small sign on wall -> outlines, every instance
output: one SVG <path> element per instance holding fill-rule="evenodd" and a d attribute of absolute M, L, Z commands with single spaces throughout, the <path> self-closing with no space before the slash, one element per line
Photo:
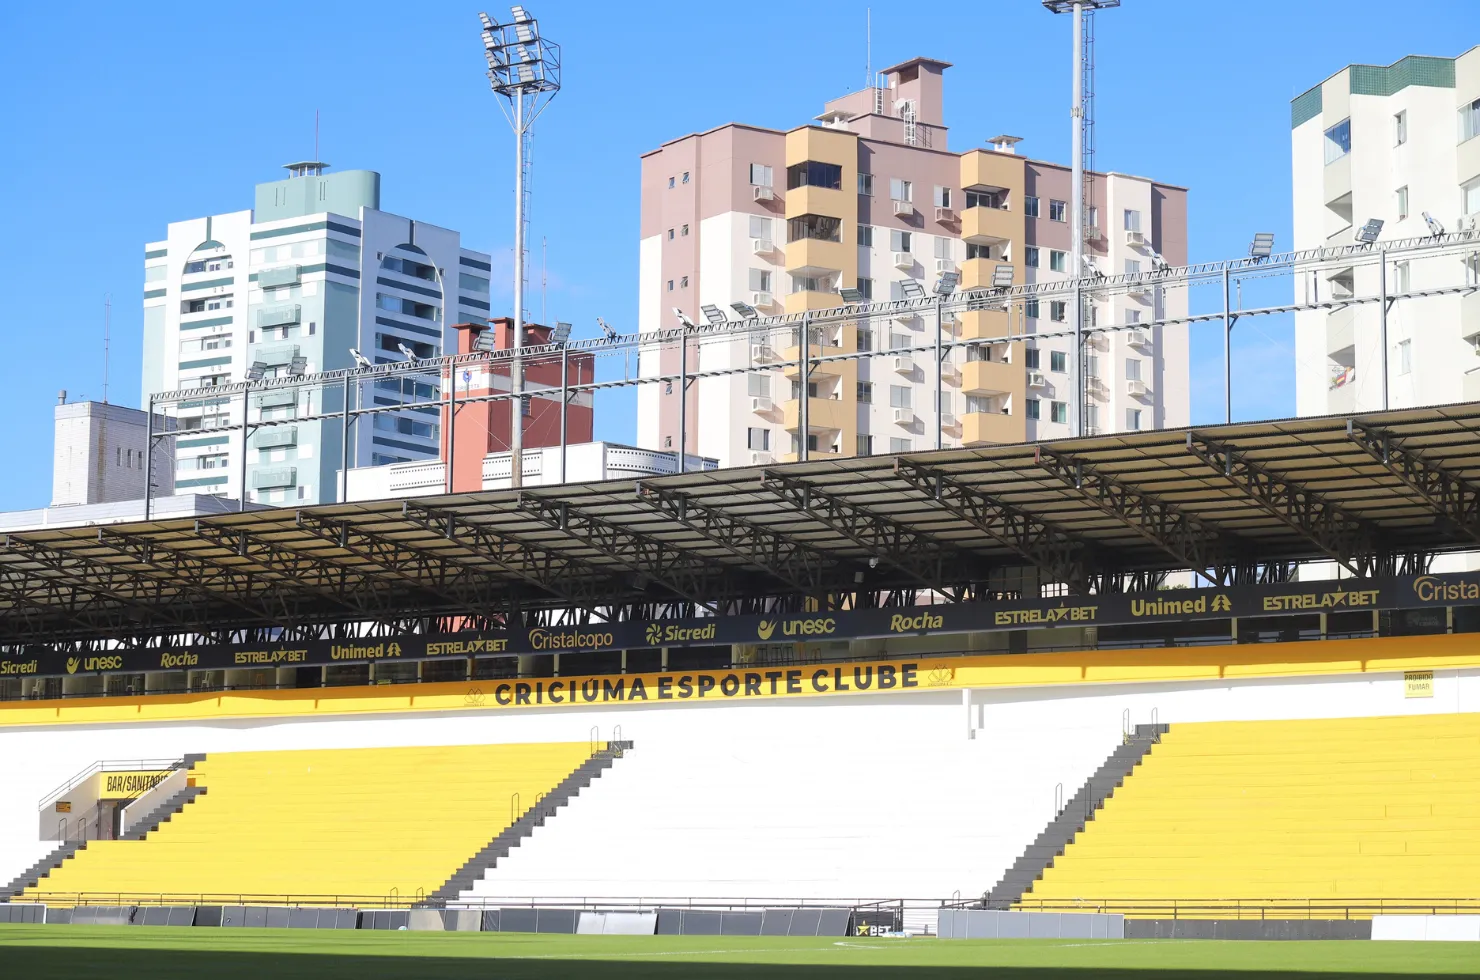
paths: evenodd
<path fill-rule="evenodd" d="M 55 811 L 59 813 L 70 813 L 72 809 L 71 803 L 68 801 L 58 801 L 55 805 Z"/>
<path fill-rule="evenodd" d="M 1434 692 L 1432 671 L 1406 671 L 1404 675 L 1404 686 L 1405 698 L 1432 698 Z"/>

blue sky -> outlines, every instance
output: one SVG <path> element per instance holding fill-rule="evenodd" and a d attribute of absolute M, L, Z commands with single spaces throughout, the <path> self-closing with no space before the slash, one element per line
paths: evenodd
<path fill-rule="evenodd" d="M 381 171 L 383 208 L 460 230 L 468 244 L 508 259 L 512 238 L 512 137 L 485 85 L 474 4 L 450 3 L 259 3 L 3 4 L 0 27 L 8 48 L 0 66 L 1 188 L 3 332 L 8 355 L 0 359 L 12 471 L 0 487 L 0 510 L 43 505 L 49 500 L 53 403 L 62 387 L 74 398 L 102 397 L 104 297 L 113 301 L 110 401 L 139 405 L 142 244 L 163 236 L 166 222 L 251 207 L 253 184 L 282 176 L 281 164 L 312 154 L 314 111 L 321 111 L 321 156 L 336 167 Z M 574 322 L 577 336 L 594 335 L 598 314 L 624 331 L 635 328 L 639 154 L 673 137 L 733 120 L 785 129 L 809 121 L 827 99 L 862 86 L 865 75 L 865 9 L 872 6 L 875 67 L 923 54 L 952 62 L 945 99 L 951 149 L 966 149 L 1001 131 L 1018 134 L 1032 157 L 1068 161 L 1069 24 L 1032 0 L 953 2 L 795 2 L 783 5 L 652 2 L 640 5 L 531 0 L 545 33 L 565 48 L 565 87 L 537 128 L 532 226 L 532 314 L 539 316 L 539 241 L 548 239 L 548 317 Z M 1389 63 L 1409 53 L 1453 56 L 1476 42 L 1474 0 L 1288 0 L 1217 4 L 1191 0 L 1129 0 L 1098 18 L 1098 165 L 1189 186 L 1192 260 L 1241 255 L 1255 230 L 1275 230 L 1283 247 L 1290 237 L 1289 99 L 1350 62 Z M 1293 355 L 1288 323 L 1257 321 L 1236 331 L 1234 415 L 1244 420 L 1293 414 Z M 1193 422 L 1221 421 L 1221 347 L 1215 328 L 1193 335 Z M 603 394 L 598 436 L 629 441 L 634 431 L 631 396 Z M 1212 309 L 1217 291 L 1194 295 L 1194 308 Z M 496 312 L 510 304 L 507 285 L 493 297 Z"/>

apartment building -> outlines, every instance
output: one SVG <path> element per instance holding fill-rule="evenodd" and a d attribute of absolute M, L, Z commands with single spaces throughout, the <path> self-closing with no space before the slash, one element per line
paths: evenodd
<path fill-rule="evenodd" d="M 949 150 L 944 119 L 944 62 L 918 57 L 883 71 L 881 85 L 832 100 L 810 124 L 784 131 L 733 123 L 666 143 L 642 158 L 639 318 L 643 332 L 678 326 L 674 307 L 701 323 L 701 307 L 744 303 L 767 315 L 838 307 L 840 288 L 854 286 L 874 301 L 902 298 L 912 281 L 928 292 L 941 273 L 956 271 L 963 289 L 991 285 L 998 266 L 1010 267 L 1014 284 L 1069 278 L 1071 167 L 1018 154 L 1014 136 L 962 151 Z M 863 350 L 876 352 L 933 344 L 937 329 L 949 337 L 1001 341 L 952 352 L 942 367 L 943 397 L 937 407 L 934 359 L 930 353 L 817 363 L 807 385 L 809 455 L 814 458 L 909 451 L 943 445 L 957 448 L 1072 435 L 1071 338 L 1043 336 L 1068 327 L 1068 302 L 1052 301 L 968 312 L 937 325 L 932 314 L 837 328 L 810 338 L 813 357 Z M 688 370 L 735 372 L 696 380 L 688 388 L 683 449 L 738 466 L 797 458 L 801 447 L 798 368 L 798 336 L 705 340 L 688 346 Z M 1099 433 L 1182 425 L 1188 421 L 1188 353 L 1185 327 L 1091 332 L 1085 348 L 1086 432 Z M 1087 253 L 1093 271 L 1109 275 L 1186 262 L 1186 189 L 1146 178 L 1115 173 L 1091 174 Z M 1186 296 L 1156 289 L 1086 304 L 1086 325 L 1148 322 L 1185 312 Z M 639 388 L 638 444 L 655 449 L 678 449 L 680 420 L 677 385 L 665 382 Z M 647 377 L 671 377 L 680 371 L 677 348 L 645 355 L 640 368 Z"/>
<path fill-rule="evenodd" d="M 1293 100 L 1291 104 L 1294 244 L 1297 249 L 1353 244 L 1356 232 L 1374 219 L 1383 223 L 1371 251 L 1380 251 L 1384 242 L 1473 229 L 1480 214 L 1480 46 L 1454 58 L 1408 56 L 1388 66 L 1349 65 Z M 1396 408 L 1480 398 L 1480 293 L 1397 299 L 1388 311 L 1386 386 L 1389 406 Z M 1297 411 L 1303 416 L 1383 408 L 1383 354 L 1378 303 L 1296 313 Z M 1388 294 L 1480 283 L 1480 259 L 1473 253 L 1425 259 L 1396 256 L 1386 265 Z M 1380 294 L 1379 263 L 1368 261 L 1337 262 L 1295 283 L 1296 299 L 1323 301 Z"/>
<path fill-rule="evenodd" d="M 171 223 L 164 239 L 145 246 L 143 403 L 155 392 L 204 388 L 260 377 L 313 373 L 356 366 L 350 349 L 377 363 L 439 355 L 456 348 L 452 323 L 488 319 L 490 256 L 463 248 L 458 232 L 380 210 L 380 174 L 359 170 L 326 173 L 323 162 L 292 163 L 287 179 L 256 185 L 255 208 Z M 176 442 L 174 487 L 183 492 L 224 495 L 267 504 L 335 501 L 343 451 L 339 421 L 311 417 L 342 409 L 341 392 L 306 389 L 221 398 L 204 397 L 172 407 L 180 433 Z M 439 384 L 435 374 L 422 381 L 381 380 L 361 391 L 361 404 L 409 407 L 368 417 L 354 427 L 348 454 L 351 466 L 438 458 L 440 433 Z M 281 422 L 254 430 L 244 444 L 243 431 L 215 432 L 224 425 L 240 425 L 244 415 L 249 423 Z"/>
<path fill-rule="evenodd" d="M 66 391 L 62 391 L 54 411 L 54 438 L 52 507 L 73 507 L 141 500 L 145 496 L 146 468 L 153 468 L 153 493 L 165 498 L 172 493 L 173 469 L 170 440 L 157 440 L 152 458 L 146 450 L 146 414 L 140 410 L 98 401 L 66 402 Z M 161 430 L 170 420 L 160 420 Z"/>

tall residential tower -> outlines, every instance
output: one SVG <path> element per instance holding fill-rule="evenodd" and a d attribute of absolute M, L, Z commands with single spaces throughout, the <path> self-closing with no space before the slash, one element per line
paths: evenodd
<path fill-rule="evenodd" d="M 1472 229 L 1480 215 L 1480 46 L 1454 58 L 1408 56 L 1389 66 L 1350 65 L 1293 100 L 1291 105 L 1294 239 L 1295 249 L 1352 245 L 1356 231 L 1374 219 L 1383 223 L 1372 250 L 1381 250 L 1383 242 Z M 1396 408 L 1480 398 L 1480 292 L 1401 299 L 1387 311 L 1387 405 Z M 1376 303 L 1296 313 L 1297 411 L 1304 416 L 1384 408 L 1380 312 Z M 1388 294 L 1480 283 L 1480 258 L 1474 253 L 1410 260 L 1394 255 L 1387 268 Z M 1381 287 L 1377 263 L 1336 262 L 1296 282 L 1296 299 L 1336 301 L 1348 296 L 1378 296 Z"/>
<path fill-rule="evenodd" d="M 166 238 L 145 247 L 143 403 L 155 392 L 221 385 L 257 376 L 311 373 L 353 367 L 352 347 L 376 363 L 435 355 L 456 351 L 453 323 L 486 320 L 489 314 L 489 255 L 462 248 L 459 233 L 380 210 L 380 174 L 368 171 L 324 172 L 324 163 L 289 164 L 289 178 L 256 186 L 255 209 L 169 223 Z M 342 448 L 339 422 L 309 418 L 343 408 L 340 392 L 304 390 L 222 398 L 205 397 L 179 406 L 174 485 L 178 491 L 227 495 L 261 503 L 322 502 L 337 500 Z M 356 423 L 348 456 L 351 466 L 438 458 L 440 421 L 435 374 L 421 382 L 385 379 L 359 390 L 357 404 L 393 405 L 420 401 L 421 406 L 366 416 Z M 225 425 L 240 425 L 244 412 L 249 422 L 284 422 L 254 430 L 243 453 L 243 431 L 212 432 Z"/>
<path fill-rule="evenodd" d="M 1061 280 L 1069 277 L 1071 167 L 1020 156 L 1010 135 L 960 153 L 948 149 L 943 107 L 945 62 L 918 57 L 884 70 L 882 84 L 829 102 L 813 124 L 786 131 L 731 124 L 669 142 L 642 157 L 639 320 L 643 332 L 676 326 L 675 306 L 698 322 L 702 305 L 751 304 L 765 315 L 838 307 L 838 288 L 856 286 L 875 301 L 901 297 L 909 279 L 928 289 L 941 272 L 958 271 L 962 288 L 991 285 L 996 266 L 1010 264 L 1016 284 Z M 1034 335 L 1067 327 L 1066 302 L 968 312 L 942 326 L 952 338 L 1002 340 L 951 354 L 944 369 L 944 396 L 937 412 L 931 356 L 819 362 L 809 384 L 808 445 L 813 457 L 907 451 L 934 447 L 938 418 L 945 446 L 969 446 L 1068 436 L 1073 402 L 1069 338 Z M 690 345 L 689 370 L 754 369 L 699 379 L 688 390 L 686 449 L 737 466 L 795 457 L 801 445 L 798 372 L 766 370 L 765 363 L 797 360 L 796 339 L 769 346 L 740 338 Z M 1086 433 L 1184 425 L 1188 420 L 1188 352 L 1185 327 L 1089 333 L 1086 348 Z M 1186 262 L 1186 190 L 1143 177 L 1093 173 L 1086 242 L 1093 270 L 1107 275 L 1152 270 L 1154 262 Z M 915 316 L 816 337 L 813 356 L 933 344 L 934 318 Z M 1156 289 L 1086 304 L 1086 324 L 1152 321 L 1186 312 L 1185 293 Z M 676 386 L 653 384 L 639 388 L 638 445 L 677 450 L 680 411 Z M 642 360 L 646 377 L 677 375 L 680 353 L 666 349 Z"/>

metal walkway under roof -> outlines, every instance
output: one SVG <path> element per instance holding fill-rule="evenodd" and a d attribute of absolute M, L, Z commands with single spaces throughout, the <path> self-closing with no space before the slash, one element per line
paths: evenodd
<path fill-rule="evenodd" d="M 1135 433 L 995 447 L 815 461 L 653 478 L 248 512 L 228 515 L 9 534 L 0 545 L 0 645 L 288 630 L 304 637 L 383 626 L 490 624 L 515 616 L 626 618 L 665 609 L 743 611 L 806 600 L 862 605 L 901 602 L 928 590 L 949 601 L 1037 590 L 1044 583 L 1063 583 L 1070 591 L 1142 589 L 1167 570 L 1195 569 L 1229 584 L 1281 577 L 1296 560 L 1331 559 L 1362 575 L 1423 570 L 1434 553 L 1480 548 L 1480 402 L 1420 409 Z"/>

